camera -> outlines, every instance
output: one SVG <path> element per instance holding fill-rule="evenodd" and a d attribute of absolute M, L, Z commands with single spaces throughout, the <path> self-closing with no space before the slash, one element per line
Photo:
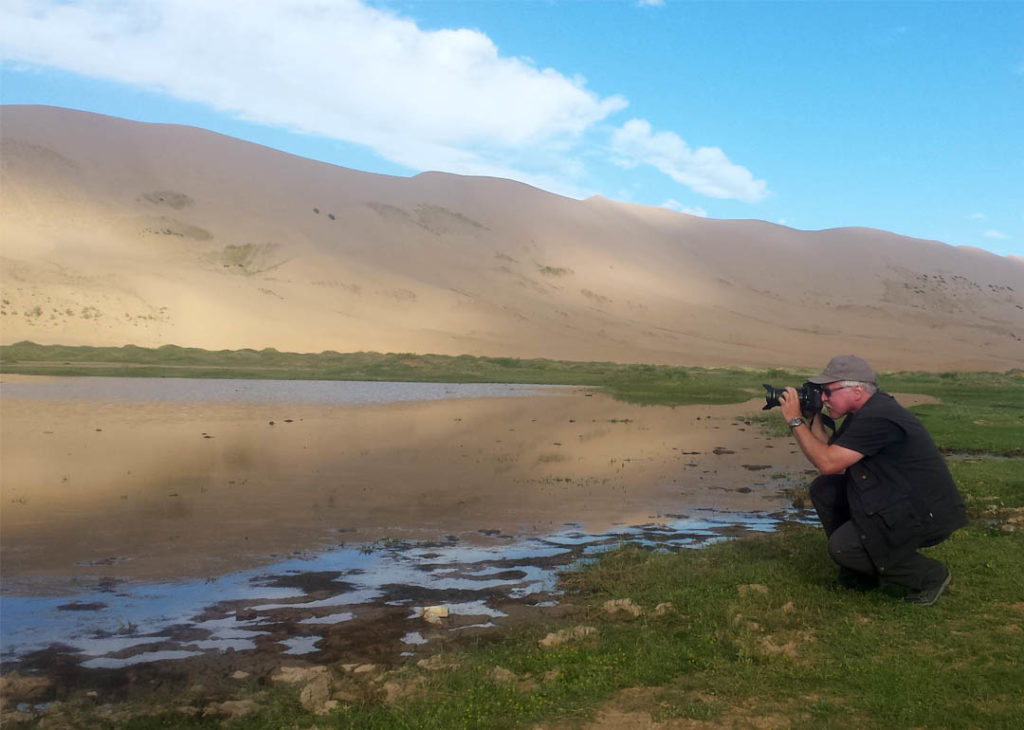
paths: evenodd
<path fill-rule="evenodd" d="M 823 386 L 806 381 L 797 391 L 801 411 L 805 413 L 821 411 L 823 406 L 822 401 Z M 762 410 L 767 410 L 780 405 L 779 396 L 784 392 L 785 388 L 777 388 L 769 384 L 762 384 L 766 391 L 766 404 Z"/>

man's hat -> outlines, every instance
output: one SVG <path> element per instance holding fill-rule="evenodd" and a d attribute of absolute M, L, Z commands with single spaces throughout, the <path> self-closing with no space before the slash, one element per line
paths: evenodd
<path fill-rule="evenodd" d="M 866 361 L 854 355 L 840 355 L 833 358 L 822 372 L 809 378 L 808 382 L 816 384 L 825 384 L 838 381 L 848 380 L 869 383 L 876 383 L 876 374 Z"/>

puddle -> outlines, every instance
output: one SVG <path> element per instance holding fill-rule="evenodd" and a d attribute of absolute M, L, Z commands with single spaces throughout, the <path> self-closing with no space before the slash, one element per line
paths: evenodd
<path fill-rule="evenodd" d="M 444 623 L 450 630 L 485 629 L 500 625 L 508 615 L 505 606 L 509 601 L 540 608 L 557 604 L 557 572 L 625 543 L 672 549 L 691 548 L 746 533 L 772 531 L 783 520 L 800 519 L 799 515 L 780 513 L 726 513 L 714 510 L 695 510 L 658 524 L 620 526 L 601 534 L 589 534 L 572 525 L 557 534 L 481 547 L 451 541 L 341 547 L 210 580 L 144 584 L 122 584 L 83 591 L 71 597 L 3 596 L 1 625 L 4 665 L 33 664 L 32 657 L 46 651 L 61 653 L 87 669 L 120 669 L 150 662 L 172 662 L 208 653 L 272 651 L 324 661 L 326 636 L 347 624 L 357 625 L 376 609 L 401 609 L 390 617 L 399 643 L 406 648 L 425 644 L 423 608 L 443 604 L 450 614 Z M 68 610 L 68 606 L 86 607 L 90 610 Z"/>

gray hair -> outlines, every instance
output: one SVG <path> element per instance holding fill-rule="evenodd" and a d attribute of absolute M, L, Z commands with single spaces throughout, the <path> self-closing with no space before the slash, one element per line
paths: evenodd
<path fill-rule="evenodd" d="M 864 391 L 870 395 L 872 395 L 878 391 L 878 386 L 874 383 L 850 380 L 841 381 L 841 385 L 847 387 L 854 387 L 858 386 L 862 387 Z"/>

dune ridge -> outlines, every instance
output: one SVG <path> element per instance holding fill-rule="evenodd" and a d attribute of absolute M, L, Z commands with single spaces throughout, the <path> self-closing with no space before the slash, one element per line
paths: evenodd
<path fill-rule="evenodd" d="M 438 353 L 715 366 L 818 366 L 837 352 L 858 352 L 880 369 L 1007 369 L 1024 363 L 1024 260 L 865 228 L 801 231 L 756 220 L 713 220 L 596 197 L 579 202 L 508 180 L 430 172 L 404 178 L 366 173 L 317 162 L 195 128 L 142 123 L 53 107 L 0 107 L 2 250 L 0 340 L 75 345 L 178 345 L 214 349 L 265 348 L 303 352 L 328 350 Z"/>

